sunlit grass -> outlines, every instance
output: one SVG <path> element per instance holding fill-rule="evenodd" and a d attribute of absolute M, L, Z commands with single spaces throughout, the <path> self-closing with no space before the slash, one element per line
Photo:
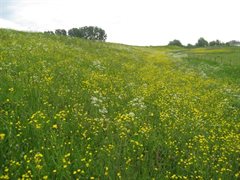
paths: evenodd
<path fill-rule="evenodd" d="M 238 71 L 233 75 L 226 75 L 222 78 L 217 78 L 218 74 L 207 66 L 200 66 L 201 62 L 206 64 L 204 60 L 211 57 L 206 49 L 201 50 L 203 58 L 195 59 L 200 50 L 193 50 L 197 52 L 182 51 L 189 57 L 173 56 L 174 52 L 183 50 L 164 47 L 136 47 L 114 44 L 82 40 L 73 38 L 32 33 L 27 33 L 4 30 L 0 30 L 0 161 L 0 179 L 150 179 L 239 179 L 240 125 L 240 92 Z M 222 55 L 225 51 L 215 49 L 214 53 L 222 57 L 235 56 L 234 62 L 238 63 L 236 49 L 228 48 L 228 54 Z M 217 61 L 215 66 L 223 69 L 235 66 L 227 67 Z"/>

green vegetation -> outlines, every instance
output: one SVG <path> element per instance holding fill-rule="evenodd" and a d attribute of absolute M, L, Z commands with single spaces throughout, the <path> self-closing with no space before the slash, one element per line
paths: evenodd
<path fill-rule="evenodd" d="M 208 41 L 207 41 L 203 38 L 202 37 L 198 39 L 198 41 L 195 46 L 198 47 L 205 47 L 209 45 Z"/>
<path fill-rule="evenodd" d="M 61 35 L 66 36 L 67 35 L 67 31 L 63 29 L 56 29 L 55 32 L 56 35 Z M 49 34 L 53 34 L 54 33 L 48 32 Z"/>
<path fill-rule="evenodd" d="M 98 27 L 94 26 L 83 26 L 85 27 L 77 28 L 73 28 L 68 31 L 68 35 L 73 37 L 77 37 L 89 40 L 94 40 L 105 41 L 107 37 L 107 35 L 104 30 Z"/>
<path fill-rule="evenodd" d="M 239 48 L 234 47 L 205 49 L 207 48 L 188 49 L 180 47 L 138 47 L 90 41 L 66 36 L 56 36 L 40 33 L 27 33 L 1 29 L 0 35 L 0 179 L 150 179 L 239 179 L 240 127 L 240 88 L 239 83 L 240 73 Z"/>
<path fill-rule="evenodd" d="M 181 46 L 179 47 L 183 46 L 180 41 L 175 39 L 176 40 L 170 41 L 168 45 L 171 46 Z"/>
<path fill-rule="evenodd" d="M 177 51 L 178 54 L 182 54 L 184 57 L 186 67 L 193 69 L 196 73 L 196 71 L 202 75 L 208 76 L 215 79 L 218 79 L 218 81 L 224 81 L 229 83 L 240 84 L 240 48 L 238 47 L 224 47 L 219 48 L 203 48 L 193 49 L 189 50 Z"/>
<path fill-rule="evenodd" d="M 233 46 L 232 47 L 240 46 L 240 42 L 235 40 L 230 41 L 225 43 L 220 41 L 221 40 L 216 40 L 208 42 L 208 41 L 201 37 L 201 39 L 200 37 L 195 45 L 189 44 L 188 43 L 186 47 L 191 48 L 198 48 L 209 47 L 213 48 L 213 47 L 217 48 Z M 183 46 L 181 42 L 180 41 L 175 39 L 176 40 L 170 41 L 168 45 L 171 46 L 177 46 L 181 47 Z"/>
<path fill-rule="evenodd" d="M 104 30 L 96 26 L 83 26 L 85 27 L 77 28 L 72 28 L 68 30 L 68 32 L 64 29 L 57 29 L 56 28 L 55 33 L 52 31 L 44 31 L 44 34 L 58 35 L 65 36 L 77 37 L 80 38 L 90 40 L 105 41 L 107 39 L 107 35 Z"/>

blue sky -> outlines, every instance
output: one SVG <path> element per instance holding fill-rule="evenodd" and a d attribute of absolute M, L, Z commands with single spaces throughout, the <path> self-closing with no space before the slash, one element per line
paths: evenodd
<path fill-rule="evenodd" d="M 209 41 L 219 39 L 226 42 L 233 39 L 240 40 L 240 26 L 239 21 L 240 13 L 239 9 L 240 5 L 240 0 L 100 0 L 10 0 L 0 0 L 0 27 L 31 31 L 35 31 L 54 30 L 58 28 L 63 28 L 67 30 L 73 27 L 79 27 L 92 25 L 101 27 L 108 33 L 108 42 L 115 42 L 134 45 L 163 45 L 174 39 L 178 39 L 184 44 L 191 43 L 195 43 L 199 37 L 203 37 Z"/>

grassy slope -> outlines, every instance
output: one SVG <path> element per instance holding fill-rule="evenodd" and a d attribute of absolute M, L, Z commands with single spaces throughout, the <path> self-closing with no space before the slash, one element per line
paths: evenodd
<path fill-rule="evenodd" d="M 216 48 L 212 47 L 214 48 L 205 48 L 191 49 L 185 50 L 187 49 L 177 51 L 179 55 L 183 54 L 187 55 L 184 58 L 186 61 L 188 67 L 192 68 L 197 71 L 205 74 L 216 79 L 221 80 L 219 79 L 225 80 L 232 83 L 240 84 L 240 77 L 239 79 L 240 71 L 240 48 L 238 47 L 232 47 Z"/>
<path fill-rule="evenodd" d="M 202 178 L 207 179 L 212 178 L 233 179 L 239 177 L 239 149 L 240 139 L 239 130 L 240 126 L 239 119 L 239 76 L 224 75 L 225 78 L 220 78 L 207 66 L 202 67 L 203 61 L 197 57 L 199 52 L 173 48 L 159 47 L 136 47 L 114 44 L 88 41 L 66 37 L 55 36 L 33 33 L 27 33 L 4 30 L 0 30 L 0 175 L 0 179 L 6 177 L 14 178 L 21 177 L 70 179 L 71 178 L 124 178 L 139 179 L 162 178 Z M 199 50 L 206 58 L 212 57 L 204 50 Z M 179 53 L 184 54 L 184 58 L 179 58 Z M 224 69 L 223 65 L 215 65 Z M 233 62 L 239 63 L 239 58 Z"/>

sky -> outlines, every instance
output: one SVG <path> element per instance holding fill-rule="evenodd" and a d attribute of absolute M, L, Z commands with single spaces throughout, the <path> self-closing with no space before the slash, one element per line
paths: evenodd
<path fill-rule="evenodd" d="M 240 15 L 240 0 L 0 0 L 0 28 L 8 28 L 27 31 L 43 31 L 59 29 L 70 29 L 74 27 L 93 26 L 97 26 L 105 30 L 108 36 L 107 41 L 132 45 L 142 45 L 146 46 L 151 45 L 166 45 L 170 41 L 176 39 L 180 40 L 185 45 L 189 43 L 195 44 L 200 37 L 204 37 L 206 40 L 210 41 L 218 39 L 225 42 L 232 40 L 240 40 L 240 25 L 239 21 Z"/>

